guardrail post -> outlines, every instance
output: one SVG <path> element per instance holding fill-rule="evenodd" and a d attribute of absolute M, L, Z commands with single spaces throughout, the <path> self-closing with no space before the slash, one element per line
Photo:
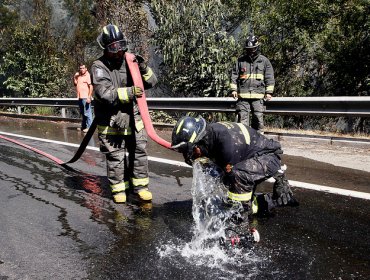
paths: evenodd
<path fill-rule="evenodd" d="M 66 108 L 62 107 L 61 110 L 62 118 L 66 118 Z"/>
<path fill-rule="evenodd" d="M 18 114 L 22 114 L 21 107 L 22 106 L 17 106 L 17 108 Z"/>

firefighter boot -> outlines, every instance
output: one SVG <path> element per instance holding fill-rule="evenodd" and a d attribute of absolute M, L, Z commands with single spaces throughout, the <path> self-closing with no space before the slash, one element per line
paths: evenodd
<path fill-rule="evenodd" d="M 219 241 L 222 246 L 229 248 L 249 248 L 253 247 L 253 244 L 260 241 L 260 236 L 258 230 L 250 227 L 249 222 L 248 212 L 240 213 L 240 212 L 230 218 L 227 229 L 225 227 L 225 237 L 220 239 Z"/>
<path fill-rule="evenodd" d="M 123 190 L 122 192 L 114 193 L 113 194 L 113 199 L 115 203 L 125 203 L 126 201 L 126 194 Z"/>
<path fill-rule="evenodd" d="M 273 209 L 278 206 L 277 201 L 272 198 L 272 194 L 270 193 L 255 193 L 254 195 L 256 199 L 255 200 L 258 206 L 257 216 L 268 216 L 272 214 L 273 213 Z"/>
<path fill-rule="evenodd" d="M 147 187 L 142 187 L 144 188 L 138 188 L 133 191 L 138 195 L 141 200 L 146 201 L 151 201 L 152 199 L 152 194 L 148 189 Z"/>

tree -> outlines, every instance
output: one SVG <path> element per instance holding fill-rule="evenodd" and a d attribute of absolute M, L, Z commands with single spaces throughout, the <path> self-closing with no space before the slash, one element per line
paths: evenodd
<path fill-rule="evenodd" d="M 139 53 L 147 59 L 149 56 L 149 44 L 148 40 L 150 36 L 150 32 L 148 26 L 148 21 L 146 12 L 144 8 L 145 1 L 135 0 L 98 0 L 96 3 L 96 17 L 101 27 L 110 23 L 118 25 L 123 31 L 129 42 L 130 51 L 134 53 Z"/>
<path fill-rule="evenodd" d="M 276 93 L 281 96 L 315 96 L 338 95 L 361 95 L 368 94 L 369 66 L 369 8 L 368 1 L 362 0 L 309 0 L 305 1 L 295 0 L 269 1 L 251 0 L 252 19 L 256 34 L 260 35 L 263 43 L 262 47 L 263 51 L 271 60 L 275 70 L 276 82 Z"/>
<path fill-rule="evenodd" d="M 82 1 L 65 0 L 65 7 L 69 12 L 72 20 L 71 24 L 75 23 L 72 34 L 68 35 L 71 30 L 67 29 L 63 26 L 64 30 L 58 30 L 65 40 L 65 47 L 68 51 L 69 54 L 68 59 L 72 60 L 73 68 L 71 71 L 76 69 L 80 63 L 84 63 L 88 65 L 95 58 L 95 54 L 97 49 L 96 39 L 99 33 L 97 29 L 98 24 L 95 16 L 94 5 L 95 0 L 80 0 Z"/>
<path fill-rule="evenodd" d="M 334 95 L 370 95 L 370 20 L 369 16 L 370 12 L 370 6 L 368 1 L 360 0 L 352 1 L 338 1 L 339 3 L 332 7 L 332 16 L 328 23 L 328 27 L 321 35 L 324 37 L 320 46 L 323 51 L 321 55 L 322 61 L 326 65 L 325 72 L 325 82 L 327 91 Z"/>
<path fill-rule="evenodd" d="M 229 81 L 229 73 L 237 52 L 237 47 L 234 37 L 226 31 L 232 26 L 233 10 L 220 0 L 198 1 L 186 0 L 182 1 L 168 0 L 153 0 L 150 5 L 153 16 L 157 25 L 154 35 L 153 43 L 157 46 L 157 50 L 163 60 L 161 77 L 163 82 L 170 87 L 173 96 L 224 96 L 227 92 Z"/>
<path fill-rule="evenodd" d="M 369 17 L 370 7 L 367 0 L 309 0 L 305 1 L 295 0 L 269 1 L 263 0 L 235 1 L 228 0 L 220 1 L 215 0 L 209 1 L 190 0 L 184 1 L 156 0 L 151 2 L 151 10 L 157 24 L 154 40 L 163 59 L 162 78 L 176 95 L 221 96 L 225 88 L 230 61 L 235 60 L 237 54 L 241 52 L 246 35 L 252 30 L 260 39 L 262 51 L 271 61 L 275 70 L 276 84 L 276 95 L 281 96 L 369 95 L 369 47 Z M 219 33 L 224 40 L 218 42 Z M 232 42 L 232 34 L 237 42 Z M 223 67 L 214 67 L 216 63 Z M 214 59 L 216 53 L 220 58 Z"/>
<path fill-rule="evenodd" d="M 50 27 L 50 12 L 44 1 L 40 0 L 34 1 L 35 7 L 34 14 L 30 18 L 34 21 L 28 20 L 21 20 L 11 30 L 12 36 L 7 35 L 7 51 L 4 55 L 2 64 L 0 66 L 0 75 L 4 76 L 5 81 L 3 83 L 7 89 L 25 97 L 56 97 L 61 95 L 61 89 L 65 88 L 66 67 L 63 62 L 64 53 L 58 51 L 57 38 L 54 37 Z"/>
<path fill-rule="evenodd" d="M 18 20 L 18 14 L 14 11 L 10 10 L 8 6 L 4 5 L 8 3 L 1 3 L 0 6 L 0 66 L 3 62 L 3 58 L 4 54 L 6 54 L 8 50 L 8 43 L 13 33 L 12 31 L 15 25 L 17 24 Z M 3 86 L 3 82 L 5 78 L 0 75 L 0 91 L 4 93 L 5 91 L 6 93 L 6 88 Z"/>

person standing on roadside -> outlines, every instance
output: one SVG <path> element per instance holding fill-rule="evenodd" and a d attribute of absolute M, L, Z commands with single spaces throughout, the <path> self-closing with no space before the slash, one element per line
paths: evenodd
<path fill-rule="evenodd" d="M 90 127 L 92 123 L 92 114 L 91 103 L 93 90 L 93 86 L 92 86 L 90 74 L 84 64 L 80 64 L 79 68 L 79 72 L 75 73 L 74 78 L 74 84 L 76 88 L 77 95 L 80 111 L 82 118 L 81 127 L 77 129 L 86 133 Z"/>
<path fill-rule="evenodd" d="M 264 106 L 264 100 L 269 101 L 272 97 L 275 84 L 274 71 L 269 59 L 262 55 L 259 50 L 260 44 L 257 37 L 253 35 L 249 35 L 246 41 L 245 50 L 244 54 L 237 60 L 232 70 L 231 77 L 230 88 L 231 96 L 238 100 L 237 102 L 236 109 L 238 116 L 238 122 L 242 123 L 247 126 L 250 126 L 259 132 L 263 134 L 264 124 L 263 118 Z M 252 120 L 250 125 L 250 112 L 252 112 Z"/>
<path fill-rule="evenodd" d="M 109 24 L 103 28 L 97 39 L 98 44 L 104 51 L 104 55 L 93 62 L 91 70 L 95 101 L 94 109 L 98 127 L 98 135 L 100 143 L 100 151 L 105 155 L 107 163 L 107 174 L 114 202 L 121 203 L 126 203 L 126 193 L 130 190 L 142 201 L 147 202 L 152 200 L 152 193 L 148 190 L 149 180 L 147 145 L 147 136 L 137 103 L 137 99 L 142 97 L 145 89 L 153 87 L 157 82 L 157 77 L 141 55 L 136 55 L 133 63 L 137 63 L 144 88 L 134 85 L 132 74 L 126 60 L 128 48 L 127 39 L 117 25 Z"/>

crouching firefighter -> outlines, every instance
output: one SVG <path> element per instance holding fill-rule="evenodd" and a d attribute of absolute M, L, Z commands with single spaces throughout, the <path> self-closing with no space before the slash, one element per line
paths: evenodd
<path fill-rule="evenodd" d="M 137 104 L 137 98 L 141 98 L 143 94 L 143 89 L 133 84 L 133 80 L 126 59 L 128 47 L 126 38 L 120 29 L 115 25 L 110 24 L 105 26 L 96 41 L 104 51 L 103 56 L 94 61 L 91 69 L 95 100 L 95 115 L 98 126 L 98 135 L 100 143 L 100 151 L 106 156 L 107 164 L 107 175 L 115 203 L 126 203 L 126 191 L 131 186 L 133 191 L 142 201 L 150 201 L 153 197 L 148 188 L 149 183 L 147 149 L 147 137 Z M 136 55 L 136 59 L 145 89 L 153 87 L 157 82 L 157 78 L 141 56 Z"/>
<path fill-rule="evenodd" d="M 186 162 L 190 165 L 197 159 L 201 157 L 205 157 L 210 159 L 218 166 L 223 169 L 222 181 L 228 189 L 227 197 L 229 202 L 240 202 L 243 206 L 242 222 L 239 218 L 234 222 L 238 224 L 244 223 L 248 223 L 248 215 L 269 210 L 274 207 L 288 205 L 297 207 L 298 203 L 294 197 L 281 165 L 280 155 L 283 153 L 279 142 L 267 138 L 259 133 L 255 130 L 241 123 L 227 122 L 220 122 L 207 124 L 205 120 L 201 117 L 194 118 L 187 116 L 180 119 L 175 126 L 172 133 L 172 148 L 177 151 L 182 153 Z M 272 194 L 258 195 L 255 194 L 256 186 L 272 176 L 275 180 Z"/>

